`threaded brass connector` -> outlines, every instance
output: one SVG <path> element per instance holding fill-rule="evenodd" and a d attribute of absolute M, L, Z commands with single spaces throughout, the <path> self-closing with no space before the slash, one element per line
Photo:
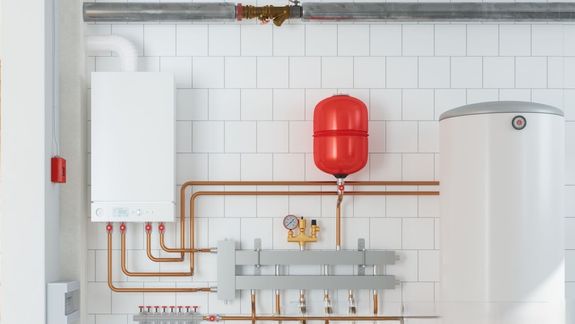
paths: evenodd
<path fill-rule="evenodd" d="M 273 6 L 269 5 L 265 6 L 259 6 L 245 5 L 238 4 L 237 12 L 237 16 L 238 20 L 247 19 L 257 19 L 264 23 L 271 21 L 278 27 L 282 25 L 290 16 L 290 11 L 291 6 L 288 5 L 284 6 Z"/>

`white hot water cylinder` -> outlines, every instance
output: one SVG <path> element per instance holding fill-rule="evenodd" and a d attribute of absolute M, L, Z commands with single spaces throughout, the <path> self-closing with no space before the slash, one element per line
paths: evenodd
<path fill-rule="evenodd" d="M 564 118 L 561 110 L 547 105 L 523 102 L 487 102 L 460 107 L 446 112 L 440 116 L 441 246 L 441 313 L 444 324 L 565 324 L 564 301 L 565 297 L 563 204 L 564 176 Z"/>

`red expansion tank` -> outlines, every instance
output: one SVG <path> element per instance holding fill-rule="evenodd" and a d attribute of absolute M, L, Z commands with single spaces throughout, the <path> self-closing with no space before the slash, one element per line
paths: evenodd
<path fill-rule="evenodd" d="M 332 174 L 337 178 L 343 178 L 362 169 L 366 165 L 368 158 L 368 114 L 366 105 L 359 99 L 346 95 L 336 95 L 325 99 L 318 103 L 314 112 L 314 161 L 317 167 L 327 173 Z"/>

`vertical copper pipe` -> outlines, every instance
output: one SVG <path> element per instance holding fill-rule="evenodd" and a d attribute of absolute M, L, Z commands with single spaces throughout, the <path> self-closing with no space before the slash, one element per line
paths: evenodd
<path fill-rule="evenodd" d="M 341 249 L 341 206 L 343 198 L 343 193 L 339 193 L 341 194 L 338 194 L 336 210 L 336 249 L 339 250 Z"/>
<path fill-rule="evenodd" d="M 373 313 L 374 315 L 378 315 L 379 311 L 379 304 L 378 291 L 376 290 L 374 290 L 373 295 Z"/>
<path fill-rule="evenodd" d="M 256 322 L 256 294 L 254 290 L 251 290 L 251 314 L 252 324 L 255 324 Z"/>
<path fill-rule="evenodd" d="M 379 290 L 375 289 L 373 291 L 373 311 L 374 315 L 378 315 L 379 311 L 379 300 L 378 291 Z M 378 270 L 377 265 L 374 265 L 373 268 L 373 274 L 375 277 L 378 273 Z"/>
<path fill-rule="evenodd" d="M 276 315 L 280 315 L 281 313 L 281 301 L 280 292 L 281 291 L 277 290 L 275 292 L 275 313 Z"/>

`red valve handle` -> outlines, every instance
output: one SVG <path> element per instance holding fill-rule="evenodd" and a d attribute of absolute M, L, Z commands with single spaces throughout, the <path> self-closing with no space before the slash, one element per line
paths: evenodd
<path fill-rule="evenodd" d="M 107 232 L 111 232 L 113 229 L 113 225 L 110 223 L 109 222 L 106 226 L 106 230 Z"/>
<path fill-rule="evenodd" d="M 158 227 L 158 229 L 160 232 L 164 232 L 165 230 L 165 225 L 162 223 L 160 223 Z"/>
<path fill-rule="evenodd" d="M 214 315 L 210 315 L 208 318 L 209 321 L 214 322 L 216 321 L 217 317 Z"/>
<path fill-rule="evenodd" d="M 145 227 L 145 231 L 148 232 L 150 232 L 152 229 L 152 227 L 150 223 L 147 223 Z"/>
<path fill-rule="evenodd" d="M 125 223 L 121 223 L 120 227 L 120 231 L 123 232 L 125 232 L 126 228 L 126 227 Z"/>

